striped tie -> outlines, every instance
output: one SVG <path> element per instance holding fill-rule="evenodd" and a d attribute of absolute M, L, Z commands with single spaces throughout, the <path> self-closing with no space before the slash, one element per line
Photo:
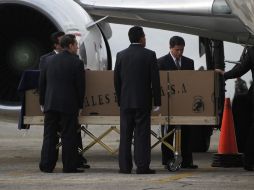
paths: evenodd
<path fill-rule="evenodd" d="M 175 62 L 178 70 L 182 69 L 181 68 L 179 61 L 179 59 L 176 59 Z"/>

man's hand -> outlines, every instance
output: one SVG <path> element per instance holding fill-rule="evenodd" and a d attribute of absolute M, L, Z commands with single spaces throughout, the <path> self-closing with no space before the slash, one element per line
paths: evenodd
<path fill-rule="evenodd" d="M 155 112 L 159 111 L 160 107 L 161 106 L 156 106 L 155 108 L 154 106 L 153 112 Z"/>
<path fill-rule="evenodd" d="M 40 105 L 41 112 L 44 112 L 44 106 L 42 105 Z"/>
<path fill-rule="evenodd" d="M 215 72 L 220 73 L 218 74 L 224 75 L 225 71 L 224 71 L 220 69 L 215 69 Z"/>

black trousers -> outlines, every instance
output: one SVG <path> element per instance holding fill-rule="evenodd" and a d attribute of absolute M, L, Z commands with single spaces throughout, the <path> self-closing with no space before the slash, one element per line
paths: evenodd
<path fill-rule="evenodd" d="M 247 136 L 247 138 L 245 143 L 244 154 L 244 164 L 247 165 L 254 166 L 254 89 L 253 85 L 252 85 L 249 90 L 249 94 L 251 103 L 251 124 L 248 131 Z"/>
<path fill-rule="evenodd" d="M 50 111 L 45 113 L 44 126 L 44 130 L 43 143 L 41 153 L 40 169 L 46 171 L 52 171 L 55 167 L 57 159 L 56 148 L 57 140 L 56 135 L 60 125 L 61 130 L 62 152 L 63 171 L 68 171 L 76 169 L 77 163 L 78 154 L 77 150 L 78 146 L 77 139 L 77 128 L 78 124 L 77 115 L 73 114 L 73 115 L 54 111 Z"/>
<path fill-rule="evenodd" d="M 132 159 L 132 152 L 131 148 L 133 136 L 134 132 L 134 160 L 137 168 L 142 169 L 148 169 L 151 161 L 151 145 L 150 128 L 151 130 L 150 110 L 136 109 L 120 109 L 120 135 L 119 158 L 119 166 L 120 170 L 125 171 L 129 171 L 133 168 Z"/>
<path fill-rule="evenodd" d="M 249 97 L 249 94 L 237 94 L 239 95 L 235 95 L 232 104 L 232 110 L 233 114 L 235 131 L 237 143 L 238 151 L 239 152 L 243 153 L 245 148 L 246 140 L 248 138 L 249 130 L 250 132 L 251 120 L 252 116 L 251 115 L 251 101 Z"/>
<path fill-rule="evenodd" d="M 187 165 L 193 164 L 192 150 L 191 143 L 191 130 L 192 126 L 181 126 L 181 150 L 182 160 L 182 164 Z M 162 157 L 162 163 L 163 165 L 167 165 L 168 162 L 174 158 L 174 154 L 172 150 L 171 150 L 166 146 L 162 143 L 161 145 Z M 165 127 L 167 126 L 162 125 L 161 127 L 162 135 L 163 136 L 167 133 L 174 129 L 176 127 L 173 125 L 169 125 L 166 130 Z M 172 135 L 171 135 L 164 140 L 173 146 L 174 135 L 173 133 Z"/>
<path fill-rule="evenodd" d="M 254 137 L 253 139 L 254 135 L 254 120 L 249 130 L 249 132 L 247 136 L 247 139 L 245 144 L 244 157 L 244 164 L 250 166 L 254 166 Z"/>

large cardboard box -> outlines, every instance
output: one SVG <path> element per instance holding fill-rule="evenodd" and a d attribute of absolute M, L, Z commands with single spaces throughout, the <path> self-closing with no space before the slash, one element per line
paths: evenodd
<path fill-rule="evenodd" d="M 171 116 L 216 116 L 217 112 L 217 103 L 216 101 L 218 96 L 216 88 L 217 84 L 217 78 L 214 71 L 160 71 L 161 90 L 162 98 L 162 105 L 160 111 L 152 114 L 154 115 Z M 113 76 L 113 71 L 88 71 L 86 75 L 86 89 L 85 103 L 83 113 L 83 115 L 115 116 L 119 115 L 119 108 L 117 105 L 117 101 L 114 89 Z"/>
<path fill-rule="evenodd" d="M 217 87 L 217 78 L 214 71 L 161 71 L 160 74 L 161 85 L 162 103 L 160 111 L 152 114 L 154 115 L 171 116 L 217 116 L 217 100 L 218 94 L 216 89 Z M 82 115 L 86 116 L 90 115 L 97 116 L 119 116 L 119 110 L 115 93 L 113 79 L 113 71 L 86 71 L 86 91 L 84 99 L 84 107 Z M 38 116 L 42 115 L 39 105 L 38 94 L 36 90 L 30 90 L 26 92 L 25 116 Z"/>
<path fill-rule="evenodd" d="M 167 115 L 174 116 L 215 116 L 217 113 L 217 102 L 218 95 L 217 86 L 217 78 L 214 71 L 170 71 L 167 72 L 169 80 L 168 81 L 169 98 L 168 105 L 162 105 L 169 107 L 169 114 Z M 165 82 L 163 80 L 163 88 Z M 164 88 L 164 95 L 166 91 Z"/>
<path fill-rule="evenodd" d="M 82 115 L 90 115 L 97 116 L 95 115 L 106 116 L 115 116 L 119 115 L 119 108 L 117 105 L 116 95 L 115 94 L 113 80 L 113 71 L 86 71 L 86 91 L 84 99 L 84 107 Z M 42 116 L 43 114 L 40 109 L 39 100 L 39 95 L 37 89 L 26 90 L 25 97 L 25 116 Z"/>
<path fill-rule="evenodd" d="M 32 90 L 27 90 L 25 94 L 25 116 L 42 116 L 43 114 L 40 109 L 39 100 L 39 94 L 37 89 L 30 89 Z"/>
<path fill-rule="evenodd" d="M 86 74 L 86 91 L 84 101 L 84 107 L 82 115 L 90 115 L 97 116 L 95 115 L 104 116 L 115 116 L 119 115 L 119 108 L 117 105 L 117 100 L 114 88 L 113 75 L 113 71 L 87 71 Z"/>

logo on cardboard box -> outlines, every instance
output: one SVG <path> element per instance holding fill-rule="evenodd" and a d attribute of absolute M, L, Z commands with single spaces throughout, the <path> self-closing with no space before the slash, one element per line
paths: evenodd
<path fill-rule="evenodd" d="M 193 112 L 197 113 L 201 113 L 204 112 L 205 107 L 204 103 L 203 98 L 202 96 L 195 96 L 193 101 L 193 105 L 192 108 Z"/>

